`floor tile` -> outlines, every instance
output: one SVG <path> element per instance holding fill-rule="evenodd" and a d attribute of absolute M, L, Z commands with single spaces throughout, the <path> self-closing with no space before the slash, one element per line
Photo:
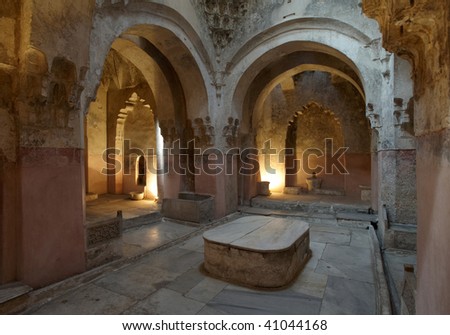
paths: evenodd
<path fill-rule="evenodd" d="M 94 282 L 96 285 L 117 293 L 127 296 L 136 300 L 141 299 L 156 291 L 158 285 L 152 285 L 155 283 L 148 276 L 126 268 L 108 274 Z"/>
<path fill-rule="evenodd" d="M 319 231 L 310 231 L 311 241 L 314 242 L 325 243 L 329 243 L 343 245 L 350 245 L 351 235 L 352 234 L 348 233 L 343 234 L 341 233 L 325 232 Z"/>
<path fill-rule="evenodd" d="M 226 282 L 215 279 L 208 277 L 206 277 L 198 284 L 189 291 L 185 296 L 189 298 L 195 299 L 195 300 L 207 303 L 212 299 L 228 285 Z"/>
<path fill-rule="evenodd" d="M 370 249 L 355 247 L 327 244 L 321 259 L 320 259 L 315 271 L 319 273 L 357 280 L 370 283 L 374 283 L 374 277 L 371 253 Z"/>
<path fill-rule="evenodd" d="M 125 312 L 125 314 L 139 314 L 162 315 L 195 315 L 203 308 L 205 304 L 185 297 L 179 293 L 168 289 L 163 288 L 153 294 L 147 298 L 141 301 Z"/>
<path fill-rule="evenodd" d="M 310 248 L 312 252 L 312 256 L 308 262 L 306 263 L 305 268 L 313 269 L 314 270 L 316 268 L 319 261 L 322 256 L 324 250 L 326 246 L 326 243 L 310 242 Z"/>
<path fill-rule="evenodd" d="M 286 290 L 273 292 L 257 291 L 249 292 L 238 290 L 225 289 L 221 292 L 212 300 L 206 305 L 231 315 L 293 315 L 318 314 L 320 309 L 321 301 L 320 299 Z"/>
<path fill-rule="evenodd" d="M 182 243 L 178 246 L 179 248 L 192 251 L 202 252 L 204 247 L 204 242 L 202 234 L 200 234 Z"/>
<path fill-rule="evenodd" d="M 327 283 L 328 276 L 323 274 L 317 273 L 313 271 L 305 268 L 289 289 L 295 292 L 308 295 L 313 297 L 322 298 L 324 294 Z"/>
<path fill-rule="evenodd" d="M 170 222 L 159 222 L 146 227 L 142 227 L 128 231 L 123 234 L 123 242 L 127 244 L 137 245 L 144 249 L 153 249 L 180 237 L 184 236 L 196 230 L 196 228 Z"/>
<path fill-rule="evenodd" d="M 153 254 L 152 254 L 137 262 L 136 265 L 140 269 L 139 271 L 147 273 L 151 273 L 153 268 L 155 267 L 166 270 L 179 275 L 193 268 L 196 268 L 200 266 L 204 259 L 203 253 L 176 248 L 172 248 Z"/>
<path fill-rule="evenodd" d="M 198 268 L 194 268 L 182 274 L 168 284 L 168 285 L 165 287 L 183 294 L 185 294 L 198 284 L 205 279 L 205 275 L 201 273 Z"/>
<path fill-rule="evenodd" d="M 92 284 L 88 284 L 45 305 L 33 314 L 56 315 L 103 315 L 118 314 L 125 310 L 135 303 L 133 299 Z"/>
<path fill-rule="evenodd" d="M 351 233 L 351 239 L 350 246 L 356 247 L 367 248 L 371 248 L 371 242 L 369 234 L 369 230 L 362 229 L 360 230 L 353 229 Z"/>
<path fill-rule="evenodd" d="M 348 279 L 331 276 L 329 276 L 327 286 L 321 307 L 320 314 L 325 315 L 368 315 L 375 314 L 376 309 L 375 298 L 375 289 L 373 284 L 365 283 Z"/>

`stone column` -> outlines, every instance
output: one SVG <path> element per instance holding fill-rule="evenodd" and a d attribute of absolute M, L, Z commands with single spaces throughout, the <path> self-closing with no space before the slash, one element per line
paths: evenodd
<path fill-rule="evenodd" d="M 450 111 L 450 90 L 449 83 L 450 69 L 449 40 L 450 4 L 445 0 L 425 0 L 404 2 L 389 0 L 363 0 L 363 6 L 365 13 L 379 22 L 383 37 L 383 46 L 388 49 L 401 55 L 410 61 L 413 66 L 415 119 L 414 127 L 417 138 L 417 217 L 418 224 L 417 241 L 417 287 L 416 310 L 418 314 L 450 314 L 450 297 L 448 287 L 450 276 L 450 269 L 448 265 L 450 226 L 447 221 L 450 216 L 450 208 L 448 200 L 450 196 Z"/>

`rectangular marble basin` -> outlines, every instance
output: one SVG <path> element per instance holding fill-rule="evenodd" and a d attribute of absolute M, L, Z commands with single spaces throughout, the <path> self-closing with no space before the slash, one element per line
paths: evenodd
<path fill-rule="evenodd" d="M 205 232 L 203 236 L 205 256 L 204 269 L 208 274 L 234 283 L 252 287 L 271 288 L 280 288 L 289 285 L 301 271 L 311 256 L 309 245 L 309 225 L 301 220 L 290 218 L 278 218 L 258 216 L 246 216 L 227 224 Z"/>

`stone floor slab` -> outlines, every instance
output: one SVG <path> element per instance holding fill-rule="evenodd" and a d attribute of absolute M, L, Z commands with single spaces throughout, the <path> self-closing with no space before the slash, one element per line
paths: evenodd
<path fill-rule="evenodd" d="M 111 291 L 93 284 L 88 284 L 49 303 L 33 313 L 34 314 L 47 315 L 92 315 L 115 314 L 119 314 L 135 303 L 135 300 L 120 294 Z"/>
<path fill-rule="evenodd" d="M 361 229 L 363 230 L 358 230 L 354 229 L 351 233 L 351 239 L 350 246 L 355 247 L 367 248 L 371 248 L 371 243 L 369 234 L 369 230 Z"/>
<path fill-rule="evenodd" d="M 205 279 L 204 273 L 203 275 L 198 268 L 194 268 L 184 273 L 179 276 L 174 280 L 167 285 L 166 288 L 173 290 L 182 294 L 185 294 L 198 284 Z"/>
<path fill-rule="evenodd" d="M 374 283 L 374 279 L 373 266 L 371 260 L 371 250 L 364 248 L 346 246 L 330 244 L 327 244 L 321 259 L 319 261 L 316 272 L 324 274 L 331 275 L 370 283 Z"/>
<path fill-rule="evenodd" d="M 155 285 L 149 277 L 136 271 L 131 271 L 127 268 L 107 274 L 107 275 L 94 282 L 96 285 L 102 287 L 119 294 L 135 299 L 141 299 L 144 297 L 149 295 L 157 290 L 157 285 Z"/>
<path fill-rule="evenodd" d="M 213 307 L 206 305 L 196 314 L 199 315 L 226 315 L 228 314 L 223 311 L 215 309 Z"/>
<path fill-rule="evenodd" d="M 350 229 L 334 225 L 314 224 L 313 223 L 310 227 L 310 231 L 319 232 L 324 232 L 338 234 L 342 234 L 346 235 L 350 234 Z"/>
<path fill-rule="evenodd" d="M 375 314 L 376 310 L 375 299 L 375 289 L 373 284 L 365 283 L 348 279 L 331 276 L 329 276 L 326 290 L 324 296 L 320 312 L 321 315 L 370 315 Z"/>
<path fill-rule="evenodd" d="M 138 303 L 126 311 L 124 314 L 128 314 L 139 315 L 143 314 L 158 315 L 195 315 L 203 308 L 205 304 L 185 297 L 179 293 L 169 289 L 163 288 Z"/>
<path fill-rule="evenodd" d="M 312 252 L 312 256 L 311 258 L 306 264 L 305 268 L 311 269 L 313 270 L 316 268 L 326 246 L 326 243 L 310 242 L 310 248 Z"/>
<path fill-rule="evenodd" d="M 316 231 L 312 230 L 310 233 L 311 241 L 314 242 L 325 243 L 329 243 L 341 245 L 350 245 L 351 235 L 350 233 L 343 234 L 339 233 L 328 232 Z"/>
<path fill-rule="evenodd" d="M 292 285 L 289 289 L 295 292 L 322 299 L 326 288 L 328 276 L 323 274 L 317 273 L 308 269 L 304 269 L 297 279 Z"/>
<path fill-rule="evenodd" d="M 136 263 L 135 266 L 139 267 L 141 273 L 142 272 L 151 274 L 155 267 L 168 271 L 175 274 L 179 275 L 193 268 L 198 268 L 203 261 L 203 253 L 191 251 L 189 251 L 175 247 L 149 255 Z"/>
<path fill-rule="evenodd" d="M 189 298 L 194 299 L 198 301 L 207 303 L 211 300 L 225 288 L 228 284 L 228 283 L 212 278 L 207 277 L 189 291 L 185 296 Z"/>
<path fill-rule="evenodd" d="M 204 246 L 204 242 L 202 234 L 200 234 L 182 243 L 178 246 L 179 248 L 191 251 L 203 252 Z"/>
<path fill-rule="evenodd" d="M 321 303 L 320 299 L 286 290 L 284 291 L 267 292 L 261 291 L 252 291 L 248 292 L 240 290 L 235 290 L 227 288 L 220 293 L 206 305 L 212 308 L 233 315 L 315 315 L 319 313 Z"/>
<path fill-rule="evenodd" d="M 164 244 L 193 232 L 197 229 L 196 228 L 171 222 L 162 221 L 148 226 L 149 227 L 142 227 L 138 229 L 129 230 L 123 234 L 123 242 L 127 244 L 136 245 L 144 249 L 154 249 Z"/>

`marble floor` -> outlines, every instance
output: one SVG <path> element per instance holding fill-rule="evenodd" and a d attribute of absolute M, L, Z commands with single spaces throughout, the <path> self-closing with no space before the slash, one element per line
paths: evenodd
<path fill-rule="evenodd" d="M 114 218 L 117 214 L 117 210 L 122 210 L 123 218 L 126 219 L 131 219 L 157 212 L 159 209 L 159 205 L 153 200 L 131 200 L 128 195 L 118 195 L 107 194 L 101 195 L 97 199 L 86 202 L 86 222 L 87 224 Z"/>
<path fill-rule="evenodd" d="M 202 235 L 205 228 L 188 226 L 173 222 L 162 221 L 128 231 L 124 235 L 124 241 L 131 256 L 146 250 L 146 254 L 119 267 L 105 272 L 90 281 L 65 292 L 44 304 L 32 306 L 24 312 L 28 314 L 168 314 L 174 315 L 267 314 L 273 315 L 304 314 L 376 314 L 376 292 L 374 283 L 373 260 L 371 253 L 369 231 L 361 228 L 352 228 L 329 224 L 311 223 L 310 227 L 312 256 L 305 268 L 291 286 L 285 289 L 276 291 L 260 291 L 234 285 L 206 276 L 201 270 L 203 259 L 203 240 Z"/>

